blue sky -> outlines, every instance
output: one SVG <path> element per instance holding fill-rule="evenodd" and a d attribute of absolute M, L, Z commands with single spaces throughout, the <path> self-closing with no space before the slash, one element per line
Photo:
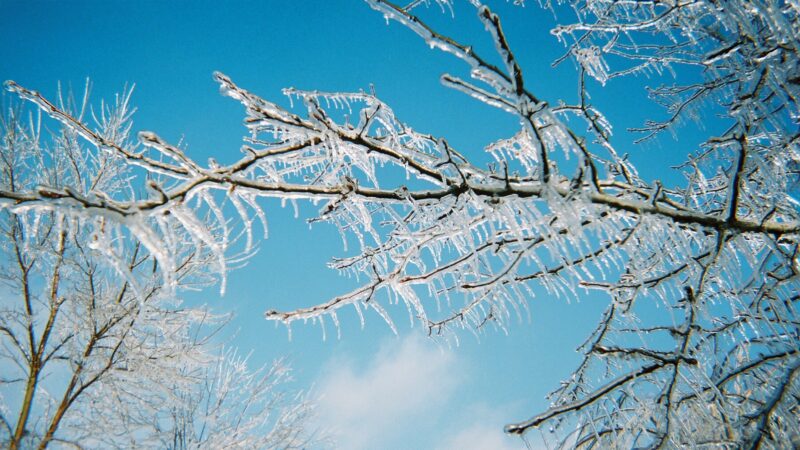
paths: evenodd
<path fill-rule="evenodd" d="M 440 86 L 441 72 L 464 72 L 456 60 L 431 50 L 411 32 L 384 19 L 359 1 L 321 1 L 211 2 L 21 2 L 0 0 L 0 76 L 53 97 L 59 82 L 80 91 L 87 77 L 92 80 L 95 102 L 135 83 L 135 130 L 153 130 L 170 142 L 185 141 L 190 155 L 201 161 L 211 156 L 223 162 L 237 159 L 244 131 L 240 105 L 219 95 L 210 74 L 218 69 L 252 92 L 287 105 L 280 91 L 285 87 L 353 92 L 373 86 L 380 97 L 394 108 L 397 116 L 416 129 L 446 137 L 453 146 L 478 161 L 487 160 L 482 146 L 517 131 L 514 118 Z M 578 302 L 540 296 L 530 300 L 531 318 L 512 324 L 508 335 L 493 331 L 478 338 L 463 334 L 457 347 L 422 338 L 419 328 L 409 329 L 404 310 L 393 310 L 401 331 L 396 337 L 376 315 L 369 316 L 363 332 L 354 313 L 344 313 L 341 340 L 332 332 L 324 342 L 318 326 L 294 326 L 291 342 L 285 329 L 263 320 L 263 311 L 312 305 L 344 291 L 351 283 L 324 267 L 330 257 L 342 254 L 341 240 L 334 228 L 316 224 L 311 230 L 304 221 L 316 208 L 304 206 L 298 219 L 277 203 L 266 203 L 271 235 L 247 266 L 230 274 L 228 293 L 221 299 L 214 288 L 192 296 L 191 300 L 207 302 L 216 310 L 235 313 L 230 341 L 259 365 L 286 354 L 294 367 L 296 384 L 322 396 L 320 426 L 338 430 L 342 448 L 523 448 L 522 441 L 502 435 L 502 425 L 547 409 L 546 395 L 579 361 L 574 349 L 585 337 L 609 300 L 600 294 L 588 293 Z M 569 62 L 554 70 L 549 65 L 564 49 L 547 31 L 555 24 L 552 15 L 532 3 L 523 9 L 501 2 L 497 5 L 509 38 L 526 73 L 528 87 L 549 102 L 577 97 L 574 68 Z M 670 151 L 670 140 L 635 149 L 623 129 L 641 124 L 642 111 L 658 114 L 644 99 L 643 80 L 611 82 L 603 92 L 593 83 L 594 101 L 609 116 L 619 134 L 617 144 L 639 161 L 645 179 L 650 179 L 686 153 Z M 455 21 L 447 14 L 430 14 L 435 25 L 486 54 L 492 53 L 487 39 L 467 2 L 456 2 Z"/>

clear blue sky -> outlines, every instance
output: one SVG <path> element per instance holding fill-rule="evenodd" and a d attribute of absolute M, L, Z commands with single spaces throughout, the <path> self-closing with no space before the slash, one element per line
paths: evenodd
<path fill-rule="evenodd" d="M 432 51 L 408 30 L 386 21 L 360 1 L 172 2 L 35 2 L 0 1 L 0 80 L 9 79 L 53 97 L 58 81 L 79 91 L 88 76 L 93 82 L 93 99 L 107 98 L 134 82 L 135 130 L 153 130 L 171 142 L 184 138 L 190 155 L 203 162 L 210 155 L 223 162 L 238 158 L 243 134 L 241 105 L 219 95 L 210 73 L 218 69 L 244 87 L 264 97 L 283 103 L 281 87 L 354 92 L 374 85 L 378 95 L 395 109 L 396 115 L 415 129 L 446 137 L 452 145 L 479 161 L 485 160 L 483 145 L 516 132 L 515 119 L 438 85 L 441 72 L 463 72 L 463 67 L 447 55 Z M 271 235 L 247 266 L 229 275 L 229 291 L 223 299 L 212 289 L 191 297 L 237 316 L 230 325 L 236 332 L 232 342 L 257 365 L 287 354 L 295 369 L 296 384 L 323 395 L 323 426 L 341 426 L 343 446 L 386 449 L 479 446 L 521 448 L 521 440 L 501 436 L 501 426 L 546 409 L 545 395 L 578 364 L 575 347 L 586 337 L 608 301 L 603 295 L 587 294 L 577 303 L 541 296 L 531 300 L 531 318 L 512 325 L 509 335 L 490 333 L 479 339 L 462 334 L 460 347 L 447 348 L 417 337 L 420 328 L 409 329 L 404 311 L 394 310 L 401 336 L 395 337 L 377 315 L 368 316 L 366 329 L 361 331 L 354 313 L 343 313 L 342 338 L 323 341 L 318 326 L 294 326 L 291 342 L 285 330 L 263 320 L 263 311 L 312 305 L 345 290 L 350 282 L 325 269 L 325 261 L 342 252 L 340 239 L 333 228 L 317 224 L 312 230 L 290 210 L 271 203 L 267 207 Z M 554 23 L 551 13 L 540 10 L 534 1 L 522 10 L 500 1 L 497 8 L 506 16 L 505 28 L 525 71 L 529 88 L 551 102 L 574 99 L 577 91 L 571 62 L 554 71 L 549 65 L 564 49 L 548 32 Z M 594 83 L 594 101 L 610 116 L 620 139 L 617 143 L 641 162 L 646 179 L 679 160 L 686 153 L 669 151 L 669 142 L 634 150 L 623 129 L 641 124 L 644 99 L 641 81 L 610 84 L 602 93 Z M 434 14 L 436 25 L 474 45 L 479 52 L 490 53 L 489 42 L 466 2 L 456 2 L 456 21 L 447 14 Z M 304 208 L 302 217 L 316 208 Z"/>

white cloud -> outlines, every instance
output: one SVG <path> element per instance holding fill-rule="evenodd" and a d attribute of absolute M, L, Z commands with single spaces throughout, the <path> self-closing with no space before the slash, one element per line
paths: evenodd
<path fill-rule="evenodd" d="M 490 407 L 473 404 L 458 415 L 459 421 L 448 426 L 449 436 L 445 437 L 437 447 L 440 450 L 507 450 L 526 449 L 525 443 L 519 437 L 506 435 L 503 431 L 503 426 L 506 422 L 509 408 L 503 407 Z"/>
<path fill-rule="evenodd" d="M 331 431 L 339 448 L 353 449 L 386 448 L 388 442 L 403 438 L 411 432 L 417 433 L 421 428 L 434 426 L 446 409 L 446 404 L 463 379 L 463 372 L 452 351 L 439 348 L 431 341 L 416 337 L 407 337 L 399 344 L 395 342 L 385 345 L 368 365 L 360 371 L 351 361 L 331 360 L 320 383 L 320 417 L 323 427 Z"/>
<path fill-rule="evenodd" d="M 517 443 L 509 442 L 509 437 L 505 436 L 501 428 L 480 423 L 476 423 L 448 439 L 440 447 L 441 450 L 457 449 L 460 450 L 515 450 L 520 448 L 524 448 L 524 444 L 517 438 Z"/>

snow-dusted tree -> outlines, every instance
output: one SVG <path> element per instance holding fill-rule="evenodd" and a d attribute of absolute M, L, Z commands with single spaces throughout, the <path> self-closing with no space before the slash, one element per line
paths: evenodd
<path fill-rule="evenodd" d="M 7 87 L 32 102 L 109 157 L 118 158 L 151 174 L 149 198 L 118 198 L 58 187 L 1 193 L 6 211 L 38 217 L 55 210 L 66 217 L 93 218 L 98 251 L 114 260 L 111 233 L 133 236 L 157 261 L 165 286 L 174 285 L 185 269 L 175 234 L 187 235 L 223 272 L 229 231 L 212 193 L 222 190 L 242 219 L 250 243 L 253 217 L 264 219 L 256 197 L 324 202 L 317 220 L 332 223 L 357 243 L 354 255 L 332 261 L 333 268 L 360 276 L 361 286 L 318 305 L 287 312 L 267 311 L 266 318 L 290 324 L 299 319 L 338 324 L 337 315 L 343 307 L 374 310 L 393 326 L 384 305 L 404 302 L 414 319 L 434 335 L 504 325 L 538 295 L 579 296 L 587 288 L 609 292 L 610 306 L 583 346 L 584 361 L 553 395 L 550 410 L 506 429 L 520 435 L 538 427 L 558 447 L 787 447 L 800 444 L 800 348 L 798 236 L 800 232 L 798 100 L 800 93 L 800 7 L 796 1 L 625 0 L 580 0 L 544 5 L 570 24 L 553 29 L 578 68 L 578 100 L 573 104 L 531 93 L 498 18 L 490 9 L 471 0 L 502 61 L 494 66 L 472 48 L 435 32 L 416 15 L 429 2 L 416 0 L 404 7 L 380 0 L 366 0 L 370 6 L 419 35 L 432 48 L 445 51 L 467 65 L 473 82 L 445 74 L 442 83 L 507 113 L 521 125 L 517 134 L 486 146 L 498 163 L 482 169 L 443 139 L 412 130 L 373 94 L 286 90 L 302 113 L 294 113 L 243 89 L 221 74 L 215 74 L 224 94 L 244 104 L 249 132 L 242 159 L 228 166 L 201 166 L 152 133 L 139 134 L 141 150 L 135 150 L 65 114 L 38 94 L 11 83 Z M 587 75 L 602 84 L 642 71 L 668 83 L 650 89 L 651 99 L 665 106 L 670 116 L 664 121 L 642 119 L 646 139 L 668 130 L 680 135 L 679 122 L 711 114 L 719 116 L 701 147 L 687 150 L 683 186 L 642 179 L 633 165 L 616 151 L 608 121 L 589 101 Z M 681 67 L 681 77 L 669 78 L 674 67 Z"/>
<path fill-rule="evenodd" d="M 308 424 L 311 410 L 308 403 L 300 392 L 291 396 L 281 390 L 281 384 L 286 381 L 289 374 L 287 367 L 278 361 L 269 368 L 263 367 L 255 371 L 249 370 L 245 359 L 229 354 L 217 359 L 213 365 L 206 365 L 198 378 L 199 382 L 188 385 L 188 389 L 178 391 L 180 399 L 169 412 L 168 429 L 171 433 L 160 433 L 156 447 L 174 449 L 226 449 L 231 448 L 262 449 L 298 449 L 314 443 L 308 434 Z"/>
<path fill-rule="evenodd" d="M 287 397 L 281 384 L 287 374 L 284 364 L 276 363 L 272 370 L 248 371 L 244 360 L 220 351 L 209 339 L 225 321 L 202 308 L 186 307 L 178 299 L 179 290 L 209 283 L 209 267 L 223 263 L 206 243 L 193 240 L 174 220 L 142 219 L 122 213 L 116 203 L 135 192 L 136 169 L 125 156 L 134 154 L 128 138 L 130 124 L 129 91 L 95 113 L 97 132 L 77 131 L 73 126 L 57 126 L 14 105 L 0 120 L 0 193 L 3 203 L 0 219 L 0 384 L 0 442 L 11 449 L 57 447 L 106 448 L 298 448 L 308 443 L 310 403 L 301 397 Z M 81 103 L 62 97 L 52 108 L 75 122 L 90 114 L 86 96 Z M 84 132 L 119 149 L 119 153 L 100 146 L 91 149 L 80 137 Z M 85 195 L 100 203 L 98 207 L 78 206 Z M 181 217 L 180 207 L 169 217 Z"/>

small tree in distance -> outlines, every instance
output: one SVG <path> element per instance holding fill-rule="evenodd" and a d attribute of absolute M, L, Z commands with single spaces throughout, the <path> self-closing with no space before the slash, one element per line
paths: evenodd
<path fill-rule="evenodd" d="M 559 448 L 787 447 L 800 444 L 800 322 L 798 318 L 798 193 L 800 64 L 798 2 L 682 0 L 647 1 L 575 0 L 564 6 L 545 4 L 567 23 L 552 30 L 568 47 L 563 58 L 578 63 L 578 103 L 549 102 L 530 90 L 496 13 L 471 0 L 502 62 L 496 67 L 471 47 L 434 31 L 418 15 L 427 2 L 415 1 L 404 7 L 380 0 L 366 0 L 371 7 L 420 36 L 432 48 L 447 52 L 466 64 L 473 82 L 445 73 L 442 83 L 513 116 L 521 124 L 518 133 L 485 147 L 498 161 L 489 169 L 470 164 L 467 151 L 453 149 L 446 140 L 412 130 L 373 94 L 285 90 L 303 114 L 294 113 L 243 89 L 223 74 L 214 74 L 224 94 L 244 104 L 249 132 L 242 159 L 230 165 L 201 165 L 151 132 L 139 133 L 139 148 L 124 147 L 116 137 L 100 134 L 35 92 L 10 82 L 7 88 L 36 105 L 105 155 L 113 155 L 145 174 L 150 192 L 145 198 L 104 196 L 102 191 L 50 186 L 0 192 L 8 214 L 36 217 L 53 212 L 96 221 L 93 249 L 108 260 L 116 260 L 108 227 L 130 236 L 154 262 L 166 288 L 177 285 L 184 266 L 177 233 L 205 252 L 207 265 L 224 275 L 227 249 L 237 233 L 244 233 L 249 251 L 255 219 L 264 217 L 257 197 L 323 202 L 318 219 L 333 224 L 358 242 L 355 256 L 332 260 L 331 267 L 361 277 L 362 285 L 319 305 L 266 314 L 269 320 L 334 322 L 341 308 L 372 309 L 394 326 L 383 305 L 402 302 L 431 335 L 505 325 L 541 289 L 558 296 L 578 296 L 584 288 L 608 292 L 609 307 L 582 347 L 583 361 L 551 396 L 551 409 L 505 429 L 520 436 L 537 427 Z M 720 124 L 679 168 L 687 181 L 680 187 L 640 178 L 635 166 L 616 151 L 608 121 L 588 100 L 589 77 L 601 84 L 642 72 L 659 74 L 683 66 L 691 73 L 650 89 L 650 98 L 666 107 L 670 117 L 662 121 L 642 119 L 645 140 L 666 131 L 681 133 L 677 125 L 686 118 L 703 117 L 715 102 Z M 243 229 L 230 229 L 219 192 L 242 220 Z M 399 184 L 385 172 L 394 167 L 410 179 Z"/>

